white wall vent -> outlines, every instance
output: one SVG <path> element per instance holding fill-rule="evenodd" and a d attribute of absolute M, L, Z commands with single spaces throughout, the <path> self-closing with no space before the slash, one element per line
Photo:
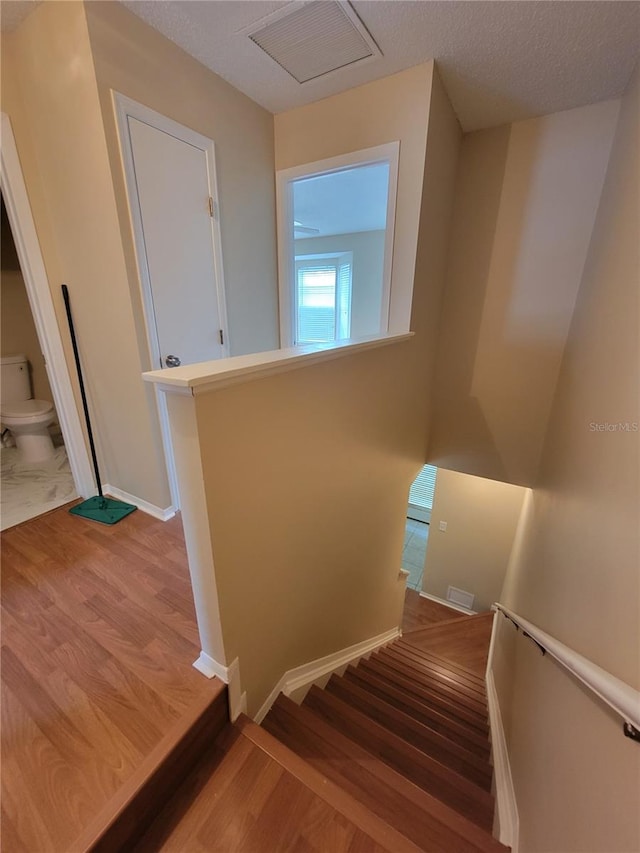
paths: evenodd
<path fill-rule="evenodd" d="M 312 0 L 312 2 L 294 2 L 244 31 L 252 40 L 299 83 L 304 83 L 346 66 L 372 59 L 381 55 L 380 50 L 348 2 L 341 0 Z"/>
<path fill-rule="evenodd" d="M 448 586 L 446 598 L 453 603 L 469 610 L 473 609 L 474 600 L 475 596 L 469 592 L 457 588 L 452 586 Z"/>

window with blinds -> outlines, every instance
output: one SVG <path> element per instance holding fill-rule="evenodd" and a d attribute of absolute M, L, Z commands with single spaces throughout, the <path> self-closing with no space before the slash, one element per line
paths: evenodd
<path fill-rule="evenodd" d="M 350 335 L 351 311 L 352 271 L 351 253 L 335 257 L 296 259 L 296 344 L 327 342 L 348 338 Z"/>
<path fill-rule="evenodd" d="M 437 467 L 430 465 L 426 465 L 422 469 L 411 487 L 409 495 L 409 509 L 407 515 L 409 517 L 421 521 L 429 522 L 430 520 L 433 503 L 437 472 Z"/>

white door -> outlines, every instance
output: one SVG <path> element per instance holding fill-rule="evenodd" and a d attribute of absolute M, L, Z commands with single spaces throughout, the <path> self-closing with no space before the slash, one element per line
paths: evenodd
<path fill-rule="evenodd" d="M 215 359 L 224 356 L 223 342 L 224 334 L 219 303 L 212 224 L 213 206 L 208 171 L 207 152 L 129 115 L 128 123 L 146 259 L 159 347 L 160 367 L 171 366 L 167 359 L 178 359 L 184 364 Z"/>
<path fill-rule="evenodd" d="M 206 151 L 129 115 L 128 124 L 135 178 L 159 352 L 160 367 L 169 367 L 177 359 L 183 364 L 215 359 L 224 356 L 224 332 L 220 308 L 212 228 L 213 202 L 210 186 Z"/>
<path fill-rule="evenodd" d="M 229 355 L 216 184 L 214 143 L 209 139 L 115 92 L 114 100 L 141 283 L 150 356 L 154 368 L 166 368 L 225 357 Z M 159 394 L 158 405 L 174 506 L 179 505 L 164 396 Z"/>

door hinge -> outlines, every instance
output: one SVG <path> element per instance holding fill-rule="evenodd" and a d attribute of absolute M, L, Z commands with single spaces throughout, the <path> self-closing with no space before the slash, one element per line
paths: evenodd
<path fill-rule="evenodd" d="M 210 197 L 209 196 L 208 203 L 209 214 L 211 218 L 215 218 L 216 214 L 216 206 L 214 201 L 212 197 Z"/>
<path fill-rule="evenodd" d="M 224 337 L 223 330 L 221 329 L 219 330 L 219 334 L 220 344 L 223 345 L 224 345 Z"/>

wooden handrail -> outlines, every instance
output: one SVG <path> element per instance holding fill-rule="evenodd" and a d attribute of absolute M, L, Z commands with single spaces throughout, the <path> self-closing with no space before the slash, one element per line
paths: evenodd
<path fill-rule="evenodd" d="M 640 692 L 592 662 L 530 622 L 499 603 L 494 603 L 492 609 L 501 613 L 515 625 L 522 630 L 524 635 L 534 641 L 544 653 L 548 653 L 552 657 L 617 713 L 624 720 L 624 735 L 640 742 Z"/>

